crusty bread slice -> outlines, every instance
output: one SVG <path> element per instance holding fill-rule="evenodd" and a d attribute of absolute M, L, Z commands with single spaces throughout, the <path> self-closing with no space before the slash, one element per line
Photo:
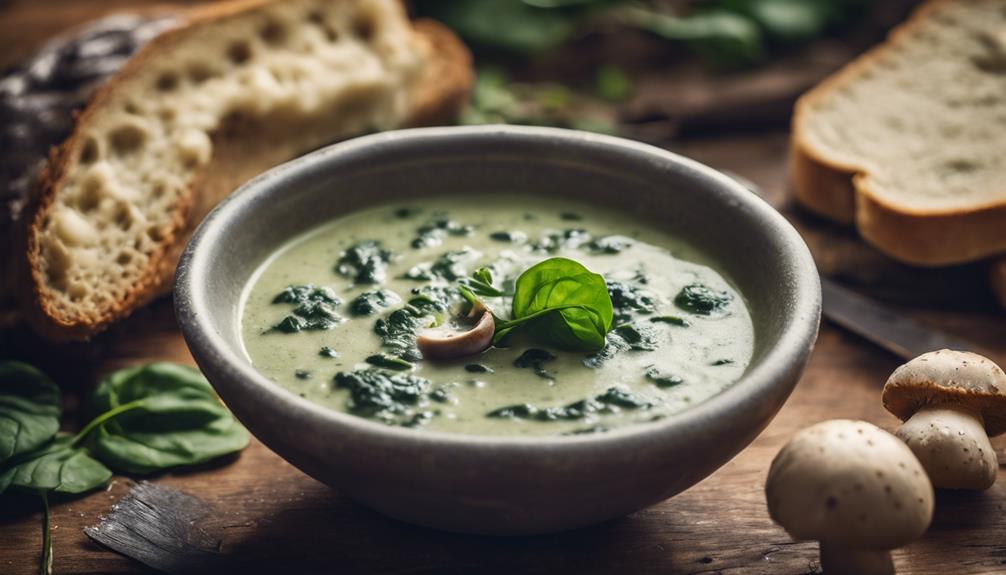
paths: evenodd
<path fill-rule="evenodd" d="M 797 104 L 793 121 L 791 167 L 795 198 L 811 210 L 839 222 L 854 223 L 865 240 L 898 260 L 915 265 L 934 266 L 967 262 L 1006 251 L 1006 3 L 1001 0 L 935 0 L 924 5 L 884 43 L 858 59 L 802 97 Z"/>
<path fill-rule="evenodd" d="M 451 32 L 434 22 L 410 23 L 399 0 L 253 0 L 212 6 L 192 13 L 184 25 L 160 35 L 143 49 L 93 99 L 79 117 L 72 135 L 53 153 L 23 222 L 17 289 L 23 312 L 36 331 L 53 340 L 86 339 L 169 289 L 172 273 L 183 246 L 205 214 L 239 184 L 268 168 L 330 142 L 369 131 L 450 120 L 466 100 L 472 81 L 470 54 Z"/>

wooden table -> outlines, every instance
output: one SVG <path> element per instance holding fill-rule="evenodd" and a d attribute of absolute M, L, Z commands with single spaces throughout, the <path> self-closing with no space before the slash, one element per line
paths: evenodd
<path fill-rule="evenodd" d="M 452 535 L 409 526 L 377 515 L 298 471 L 255 440 L 238 458 L 206 467 L 156 476 L 152 480 L 193 493 L 217 509 L 213 523 L 223 534 L 222 552 L 240 557 L 263 572 L 412 573 L 703 573 L 793 575 L 819 572 L 816 543 L 795 543 L 767 516 L 763 492 L 769 462 L 781 446 L 800 428 L 828 418 L 861 418 L 893 431 L 898 422 L 884 411 L 879 400 L 881 385 L 900 360 L 825 322 L 808 368 L 794 393 L 775 420 L 745 451 L 704 481 L 679 496 L 625 518 L 574 532 L 541 537 L 493 538 Z M 1006 474 L 1000 472 L 1000 482 L 984 493 L 938 493 L 935 519 L 924 539 L 894 553 L 899 574 L 939 574 L 1006 573 Z M 68 389 L 68 409 L 73 410 L 74 389 L 113 369 L 158 358 L 192 363 L 171 316 L 170 302 L 160 301 L 114 329 L 90 347 L 54 348 L 25 340 L 21 334 L 4 334 L 16 354 L 57 372 Z M 122 573 L 142 571 L 142 566 L 90 542 L 81 529 L 96 522 L 128 489 L 129 479 L 116 477 L 107 491 L 56 503 L 53 512 L 56 573 Z M 709 164 L 745 176 L 761 186 L 765 197 L 779 207 L 786 203 L 786 134 L 779 132 L 680 142 L 670 148 Z M 36 573 L 40 546 L 40 516 L 36 501 L 4 499 L 0 511 L 0 574 Z M 992 351 L 997 361 L 1006 363 L 1006 322 L 994 309 L 965 313 L 906 308 L 906 312 L 972 340 Z M 0 39 L 9 38 L 32 7 L 23 8 L 20 19 L 6 20 L 0 10 Z M 797 226 L 810 230 L 798 217 Z"/>

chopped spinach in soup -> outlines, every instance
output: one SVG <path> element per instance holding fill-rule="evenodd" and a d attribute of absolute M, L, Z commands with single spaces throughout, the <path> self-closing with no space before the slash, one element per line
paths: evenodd
<path fill-rule="evenodd" d="M 241 316 L 245 348 L 255 368 L 280 385 L 318 404 L 389 425 L 480 435 L 539 435 L 599 433 L 624 425 L 659 420 L 715 395 L 740 378 L 750 361 L 754 342 L 751 319 L 740 294 L 696 250 L 674 238 L 673 233 L 612 210 L 537 197 L 511 196 L 438 197 L 365 209 L 347 215 L 291 241 L 264 264 L 246 290 Z M 493 312 L 497 329 L 494 346 L 478 353 L 449 360 L 427 360 L 416 343 L 420 335 L 465 332 L 473 323 L 466 315 L 474 298 Z M 499 329 L 564 290 L 589 298 L 585 308 L 542 315 L 511 329 Z M 531 296 L 520 292 L 530 280 L 545 282 Z M 606 310 L 611 320 L 602 327 L 596 310 Z M 575 274 L 581 283 L 553 274 Z M 525 272 L 544 277 L 520 279 Z"/>

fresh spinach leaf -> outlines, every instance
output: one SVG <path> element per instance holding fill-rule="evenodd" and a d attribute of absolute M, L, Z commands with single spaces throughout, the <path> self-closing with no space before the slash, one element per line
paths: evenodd
<path fill-rule="evenodd" d="M 363 292 L 351 301 L 349 305 L 350 312 L 355 316 L 362 316 L 371 315 L 401 302 L 401 298 L 396 294 L 389 290 L 382 289 L 371 291 Z"/>
<path fill-rule="evenodd" d="M 496 322 L 495 344 L 516 328 L 533 324 L 532 334 L 539 340 L 561 349 L 595 351 L 603 348 L 606 335 L 611 326 L 613 313 L 611 300 L 603 277 L 588 270 L 576 261 L 564 258 L 550 258 L 526 270 L 517 279 L 513 298 L 511 320 Z"/>
<path fill-rule="evenodd" d="M 340 275 L 352 278 L 355 284 L 379 284 L 384 280 L 387 263 L 391 260 L 393 254 L 388 250 L 382 248 L 379 242 L 370 240 L 358 243 L 344 251 L 336 263 L 335 271 Z"/>
<path fill-rule="evenodd" d="M 76 494 L 85 492 L 103 485 L 110 479 L 112 473 L 106 466 L 91 457 L 83 447 L 75 445 L 74 437 L 67 435 L 60 435 L 36 451 L 21 454 L 9 462 L 0 474 L 0 494 L 12 487 L 27 490 L 55 491 L 59 493 Z"/>
<path fill-rule="evenodd" d="M 765 56 L 764 40 L 761 28 L 750 18 L 738 12 L 714 7 L 694 12 L 686 16 L 677 16 L 640 6 L 628 6 L 619 11 L 620 20 L 664 39 L 683 43 L 709 62 L 718 67 L 734 67 L 760 62 Z"/>
<path fill-rule="evenodd" d="M 31 366 L 17 361 L 2 361 L 0 365 L 0 466 L 11 458 L 20 454 L 32 451 L 50 441 L 59 429 L 60 407 L 60 393 L 58 388 L 45 374 Z"/>
<path fill-rule="evenodd" d="M 728 291 L 718 291 L 699 283 L 694 283 L 684 287 L 675 297 L 674 302 L 677 307 L 692 314 L 708 316 L 723 309 L 732 301 L 733 297 Z"/>
<path fill-rule="evenodd" d="M 77 436 L 86 437 L 95 455 L 114 468 L 128 472 L 142 474 L 177 466 L 196 464 L 243 449 L 248 443 L 248 433 L 219 401 L 209 384 L 197 370 L 181 365 L 166 363 L 153 363 L 116 372 L 100 382 L 91 399 L 90 412 L 95 419 Z"/>

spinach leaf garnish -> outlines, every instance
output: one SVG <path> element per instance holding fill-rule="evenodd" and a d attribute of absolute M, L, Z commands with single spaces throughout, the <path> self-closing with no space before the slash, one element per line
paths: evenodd
<path fill-rule="evenodd" d="M 359 295 L 350 302 L 349 307 L 350 312 L 355 316 L 362 316 L 371 315 L 391 306 L 401 302 L 400 297 L 392 291 L 384 289 L 364 292 Z"/>
<path fill-rule="evenodd" d="M 412 240 L 410 244 L 412 248 L 417 249 L 436 246 L 441 244 L 445 236 L 470 236 L 474 231 L 474 227 L 470 225 L 463 225 L 455 221 L 444 218 L 442 218 L 417 228 L 417 237 Z"/>
<path fill-rule="evenodd" d="M 552 375 L 544 367 L 544 363 L 555 360 L 557 357 L 546 350 L 536 348 L 532 348 L 525 351 L 517 358 L 513 361 L 513 365 L 518 368 L 530 368 L 537 376 L 547 379 L 554 379 Z"/>
<path fill-rule="evenodd" d="M 393 254 L 388 250 L 381 248 L 379 242 L 369 240 L 355 244 L 344 251 L 336 262 L 335 271 L 342 276 L 352 278 L 355 284 L 379 284 L 384 280 L 386 267 Z"/>
<path fill-rule="evenodd" d="M 616 387 L 611 387 L 601 394 L 594 397 L 557 407 L 540 408 L 530 404 L 519 404 L 502 407 L 489 412 L 485 416 L 493 418 L 527 419 L 541 422 L 582 419 L 593 414 L 609 414 L 616 413 L 623 409 L 633 410 L 640 409 L 651 409 L 653 405 L 624 388 Z"/>
<path fill-rule="evenodd" d="M 279 331 L 285 333 L 296 333 L 301 331 L 328 330 L 342 322 L 343 318 L 333 309 L 342 303 L 330 287 L 307 285 L 288 286 L 272 300 L 272 304 L 295 304 L 293 312 L 268 331 Z"/>
<path fill-rule="evenodd" d="M 356 415 L 375 419 L 393 425 L 415 426 L 432 417 L 432 413 L 424 414 L 423 409 L 428 403 L 431 384 L 429 380 L 412 374 L 400 373 L 390 374 L 380 369 L 370 368 L 349 372 L 339 372 L 334 379 L 335 388 L 350 390 L 348 408 L 350 412 Z"/>
<path fill-rule="evenodd" d="M 588 270 L 576 261 L 564 258 L 551 258 L 533 266 L 521 274 L 516 281 L 510 320 L 496 320 L 495 344 L 515 330 L 533 325 L 532 334 L 536 339 L 561 349 L 591 351 L 600 350 L 604 345 L 606 335 L 611 326 L 613 313 L 611 300 L 603 277 Z M 462 294 L 470 300 L 471 292 L 463 289 Z"/>
<path fill-rule="evenodd" d="M 51 439 L 59 429 L 60 405 L 60 393 L 58 387 L 43 373 L 31 366 L 20 362 L 9 361 L 0 363 L 0 465 L 14 456 L 37 449 Z"/>
<path fill-rule="evenodd" d="M 723 309 L 730 303 L 733 297 L 728 291 L 717 291 L 700 283 L 693 283 L 683 288 L 674 299 L 674 304 L 682 310 L 698 315 L 710 315 Z"/>
<path fill-rule="evenodd" d="M 89 446 L 100 459 L 118 470 L 142 474 L 177 466 L 198 464 L 244 448 L 248 442 L 248 433 L 219 401 L 210 385 L 198 370 L 181 365 L 166 363 L 154 363 L 116 372 L 100 382 L 90 401 L 90 413 L 94 418 L 79 435 L 86 436 L 91 433 Z"/>

